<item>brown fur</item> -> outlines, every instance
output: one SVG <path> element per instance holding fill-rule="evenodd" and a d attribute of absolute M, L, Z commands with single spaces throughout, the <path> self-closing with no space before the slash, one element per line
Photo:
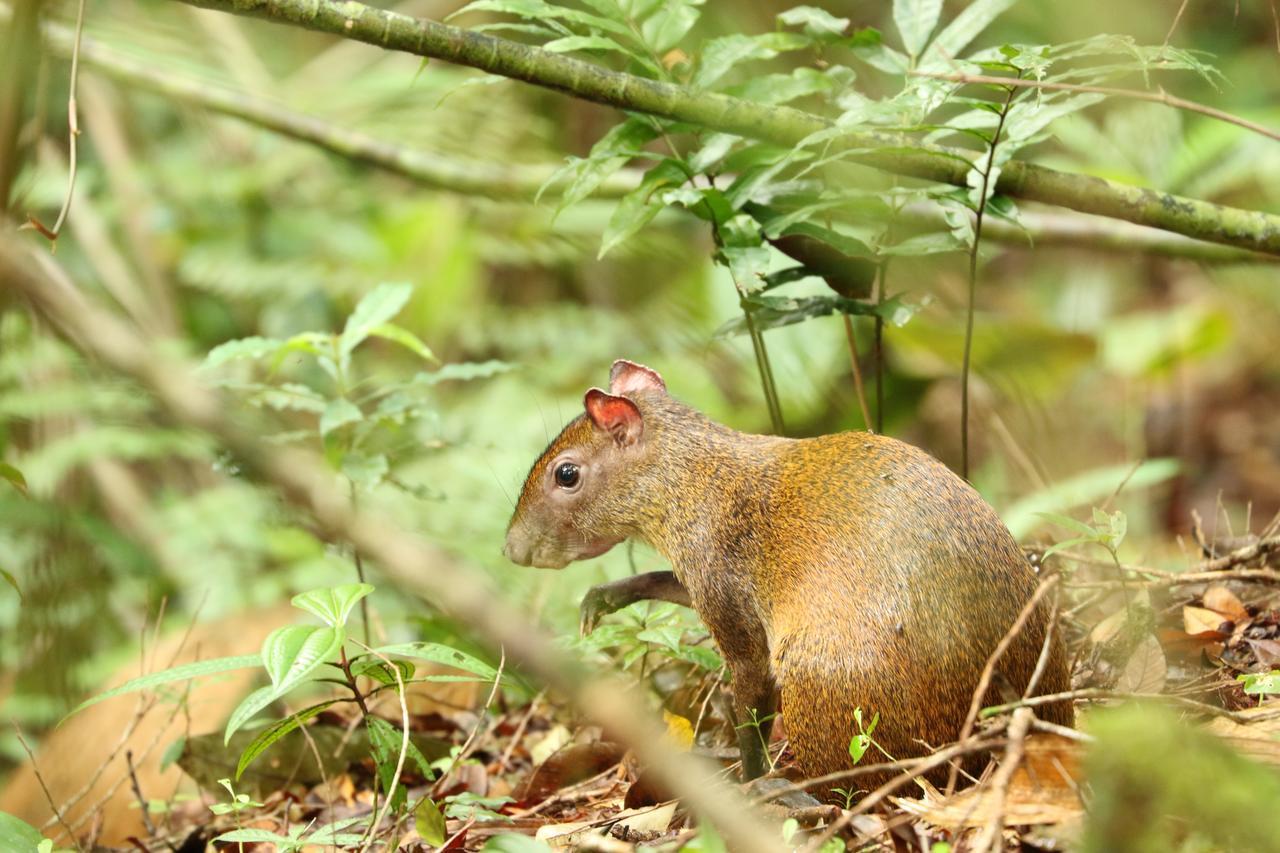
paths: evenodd
<path fill-rule="evenodd" d="M 996 513 L 969 485 L 928 454 L 900 441 L 863 432 L 799 440 L 744 434 L 725 428 L 655 388 L 627 393 L 640 412 L 644 430 L 635 444 L 622 446 L 585 416 L 572 421 L 533 467 L 511 524 L 507 552 L 528 555 L 533 541 L 553 566 L 573 559 L 580 544 L 633 537 L 647 541 L 668 559 L 731 667 L 739 715 L 772 710 L 775 681 L 780 686 L 786 729 L 802 770 L 810 777 L 850 767 L 848 744 L 857 731 L 853 711 L 861 707 L 864 722 L 881 715 L 873 738 L 894 759 L 915 756 L 957 737 L 985 661 L 1037 586 L 1034 573 Z M 1020 693 L 1034 670 L 1045 636 L 1047 609 L 1040 607 L 999 663 L 998 678 Z M 567 454 L 584 465 L 581 491 L 563 501 L 549 485 L 547 467 Z M 1037 691 L 1048 694 L 1069 689 L 1066 662 L 1056 641 Z M 1069 726 L 1072 708 L 1066 704 L 1041 708 L 1041 717 Z M 861 777 L 856 785 L 870 789 L 884 779 Z"/>

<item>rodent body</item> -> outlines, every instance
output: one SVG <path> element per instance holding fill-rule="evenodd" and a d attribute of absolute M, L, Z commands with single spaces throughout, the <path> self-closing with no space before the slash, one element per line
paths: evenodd
<path fill-rule="evenodd" d="M 632 536 L 648 542 L 670 561 L 680 584 L 657 596 L 677 600 L 679 586 L 710 629 L 731 670 L 739 723 L 770 716 L 778 687 L 789 740 L 806 777 L 850 768 L 849 742 L 858 732 L 854 709 L 861 709 L 864 725 L 879 714 L 873 739 L 896 760 L 921 754 L 958 737 L 983 667 L 1037 586 L 1035 574 L 994 510 L 965 482 L 923 451 L 889 437 L 853 432 L 803 440 L 739 434 L 669 397 L 657 374 L 627 362 L 615 364 L 612 394 L 589 392 L 586 414 L 570 423 L 533 467 L 509 531 L 507 553 L 518 562 L 557 566 Z M 1038 665 L 1049 615 L 1040 606 L 1000 660 L 988 701 L 999 701 L 999 685 L 1021 694 Z M 1066 662 L 1053 641 L 1036 692 L 1053 693 L 1069 689 Z M 627 580 L 601 609 L 608 610 L 654 594 L 654 586 Z M 748 777 L 764 770 L 757 732 L 739 738 Z M 1039 708 L 1041 718 L 1070 725 L 1069 704 Z M 556 478 L 566 464 L 577 467 L 577 486 L 570 494 Z M 858 778 L 854 786 L 869 790 L 887 777 Z M 869 753 L 865 764 L 884 759 Z"/>

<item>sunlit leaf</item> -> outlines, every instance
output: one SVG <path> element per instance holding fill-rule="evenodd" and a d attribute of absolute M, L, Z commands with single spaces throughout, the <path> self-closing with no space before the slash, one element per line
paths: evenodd
<path fill-rule="evenodd" d="M 375 652 L 385 656 L 401 656 L 443 664 L 468 672 L 483 679 L 491 681 L 497 677 L 497 670 L 480 660 L 464 652 L 439 643 L 417 642 L 380 647 Z"/>
<path fill-rule="evenodd" d="M 187 680 L 234 670 L 256 667 L 262 664 L 261 655 L 243 655 L 245 656 L 226 657 L 194 662 L 134 678 L 117 687 L 84 701 L 74 708 L 67 716 L 70 716 L 101 701 L 128 693 L 150 689 L 166 684 Z"/>
<path fill-rule="evenodd" d="M 282 696 L 307 680 L 316 669 L 329 660 L 335 659 L 345 639 L 345 632 L 342 628 L 296 625 L 276 629 L 264 641 L 261 654 L 262 663 L 272 681 L 275 696 Z"/>
<path fill-rule="evenodd" d="M 326 406 L 319 420 L 319 431 L 322 437 L 346 425 L 363 420 L 363 413 L 355 404 L 344 398 L 337 398 L 330 401 Z"/>
<path fill-rule="evenodd" d="M 231 713 L 224 730 L 224 744 L 228 744 L 231 738 L 236 732 L 265 708 L 278 698 L 272 685 L 254 690 L 243 699 Z"/>
<path fill-rule="evenodd" d="M 893 16 L 895 25 L 899 32 L 907 53 L 912 56 L 918 56 L 924 48 L 936 25 L 942 9 L 942 0 L 893 0 Z"/>
<path fill-rule="evenodd" d="M 439 360 L 425 343 L 420 340 L 417 336 L 405 329 L 394 324 L 385 323 L 369 330 L 369 335 L 383 338 L 394 342 L 408 349 L 427 361 L 438 362 Z"/>
<path fill-rule="evenodd" d="M 328 588 L 313 590 L 294 596 L 291 600 L 291 605 L 317 616 L 331 627 L 344 626 L 352 610 L 359 601 L 373 592 L 375 588 L 369 583 L 353 583 Z"/>
<path fill-rule="evenodd" d="M 412 294 L 412 286 L 408 284 L 395 284 L 385 283 L 377 286 L 363 297 L 349 316 L 339 339 L 339 355 L 345 358 L 377 328 L 391 321 L 403 308 Z"/>
<path fill-rule="evenodd" d="M 245 769 L 273 744 L 328 708 L 342 700 L 330 700 L 312 706 L 278 721 L 262 730 L 244 750 L 239 758 L 234 779 L 239 781 Z"/>

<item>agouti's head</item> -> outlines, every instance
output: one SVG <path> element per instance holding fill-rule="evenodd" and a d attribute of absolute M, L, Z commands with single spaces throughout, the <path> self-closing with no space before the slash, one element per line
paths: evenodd
<path fill-rule="evenodd" d="M 652 392 L 665 393 L 665 384 L 655 370 L 621 359 L 611 367 L 609 392 L 593 387 L 584 397 L 584 413 L 570 422 L 539 457 L 530 470 L 508 528 L 504 554 L 516 564 L 546 568 L 564 568 L 569 562 L 601 555 L 631 534 L 621 510 L 633 478 L 630 474 L 647 453 L 644 417 L 634 398 Z"/>

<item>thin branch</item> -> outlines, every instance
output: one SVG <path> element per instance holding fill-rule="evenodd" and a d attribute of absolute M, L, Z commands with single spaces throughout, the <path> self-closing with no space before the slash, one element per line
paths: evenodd
<path fill-rule="evenodd" d="M 488 35 L 367 6 L 354 0 L 177 0 L 192 5 L 284 23 L 369 43 L 380 47 L 448 61 L 563 92 L 590 101 L 793 147 L 813 134 L 834 127 L 825 118 L 793 108 L 766 105 L 717 93 L 696 91 L 611 70 L 595 64 Z M 996 185 L 996 192 L 1153 226 L 1211 241 L 1280 255 L 1280 215 L 1238 209 L 1015 161 L 1005 164 Z M 905 150 L 899 140 L 872 133 L 850 132 L 836 140 L 834 146 L 866 166 L 931 181 L 964 186 L 971 152 L 920 143 Z"/>
<path fill-rule="evenodd" d="M 1015 79 L 996 76 L 924 71 L 910 71 L 910 75 L 967 84 L 990 84 L 1047 90 L 1102 94 L 1108 96 L 1158 103 L 1182 110 L 1201 114 L 1223 122 L 1232 124 L 1276 141 L 1280 141 L 1280 132 L 1222 110 L 1170 95 L 1163 90 L 1151 91 L 1099 86 L 1053 82 L 1030 79 Z"/>
<path fill-rule="evenodd" d="M 52 811 L 55 821 L 60 824 L 67 835 L 68 843 L 75 845 L 77 850 L 81 849 L 79 842 L 71 828 L 67 823 L 63 812 L 56 803 L 39 769 L 33 752 L 16 720 L 11 720 L 17 739 L 27 755 L 34 774 L 45 796 L 47 803 Z"/>
<path fill-rule="evenodd" d="M 1008 740 L 1005 753 L 991 780 L 990 793 L 995 804 L 990 818 L 972 848 L 979 853 L 1003 850 L 1002 838 L 1006 801 L 1012 779 L 1024 756 L 1025 741 L 1034 717 L 1031 709 L 1021 708 L 1015 711 L 1008 728 Z"/>
<path fill-rule="evenodd" d="M 856 395 L 865 429 L 869 431 L 873 428 L 865 393 L 863 377 L 859 361 L 856 337 L 852 319 L 849 314 L 842 314 L 843 323 L 850 355 L 851 368 L 855 386 Z"/>
<path fill-rule="evenodd" d="M 1249 714 L 1229 710 L 1185 697 L 1167 694 L 1131 693 L 1094 688 L 1085 688 L 1053 694 L 1048 694 L 990 707 L 983 709 L 982 716 L 987 717 L 1024 707 L 1032 708 L 1064 701 L 1083 700 L 1142 700 L 1163 702 L 1177 705 L 1190 711 L 1216 717 L 1223 717 L 1242 724 L 1271 719 L 1280 718 L 1280 707 L 1261 714 Z"/>

